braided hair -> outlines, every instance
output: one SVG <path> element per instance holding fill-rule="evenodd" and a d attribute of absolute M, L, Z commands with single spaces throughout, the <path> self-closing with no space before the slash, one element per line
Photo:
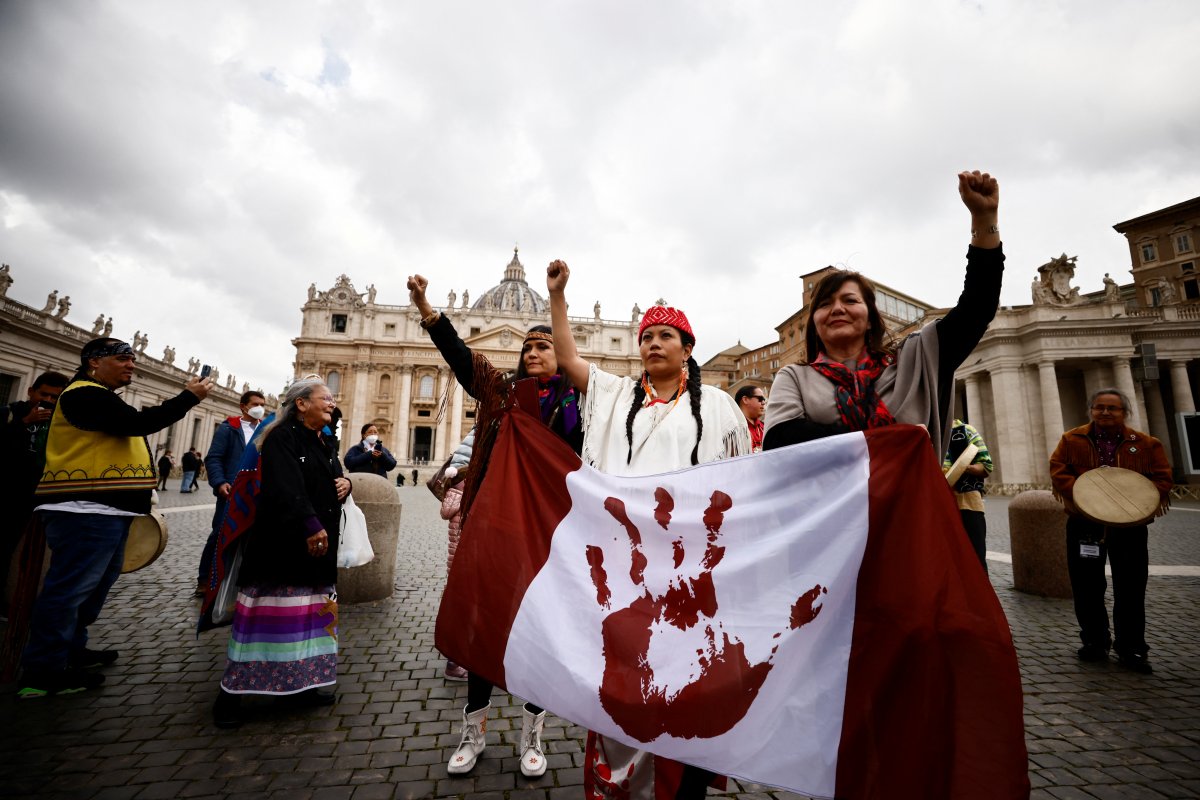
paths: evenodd
<path fill-rule="evenodd" d="M 703 424 L 701 414 L 701 370 L 694 358 L 689 355 L 687 362 L 688 375 L 686 385 L 692 413 L 697 425 L 697 438 L 690 457 L 691 465 L 698 465 L 698 450 L 703 431 Z M 643 387 L 643 380 L 635 383 L 633 400 L 627 416 L 626 429 L 628 445 L 627 464 L 631 462 L 632 454 L 632 435 L 634 419 L 642 408 L 646 393 Z M 679 331 L 682 343 L 688 346 L 694 346 L 695 338 L 684 331 Z M 644 370 L 643 378 L 649 377 Z"/>

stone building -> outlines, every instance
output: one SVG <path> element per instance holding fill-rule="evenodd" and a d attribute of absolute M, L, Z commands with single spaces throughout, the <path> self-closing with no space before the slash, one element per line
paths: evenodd
<path fill-rule="evenodd" d="M 475 403 L 461 388 L 419 322 L 419 315 L 413 304 L 387 305 L 377 303 L 373 285 L 360 293 L 347 275 L 341 275 L 328 291 L 310 285 L 299 336 L 295 338 L 297 375 L 311 372 L 324 375 L 344 415 L 341 436 L 343 451 L 356 441 L 361 427 L 369 422 L 379 427 L 383 441 L 402 465 L 440 464 L 474 425 Z M 534 325 L 549 324 L 549 302 L 529 286 L 516 249 L 499 283 L 474 298 L 466 289 L 461 295 L 448 287 L 433 287 L 448 293 L 442 310 L 468 345 L 500 369 L 515 371 L 525 332 Z M 641 310 L 635 306 L 626 320 L 603 320 L 598 302 L 589 316 L 569 317 L 579 353 L 608 371 L 623 375 L 638 375 L 642 369 L 636 339 Z"/>
<path fill-rule="evenodd" d="M 88 330 L 67 320 L 72 305 L 69 296 L 60 297 L 56 289 L 41 308 L 29 306 L 7 295 L 14 280 L 8 264 L 0 266 L 0 405 L 26 398 L 31 382 L 41 373 L 51 370 L 72 376 L 78 367 L 80 350 L 86 342 L 103 335 L 113 335 L 113 321 L 100 314 Z M 206 452 L 217 426 L 227 417 L 240 414 L 238 399 L 248 386 L 239 389 L 221 384 L 218 372 L 218 384 L 200 404 L 191 409 L 185 417 L 168 428 L 146 437 L 155 456 L 169 448 L 176 456 L 192 446 Z M 178 394 L 188 379 L 199 372 L 200 360 L 192 357 L 186 369 L 176 365 L 174 348 L 166 346 L 159 358 L 147 352 L 150 336 L 139 329 L 129 341 L 137 353 L 137 366 L 134 383 L 119 391 L 123 400 L 136 407 L 154 406 Z M 275 397 L 269 397 L 269 407 L 276 407 Z"/>

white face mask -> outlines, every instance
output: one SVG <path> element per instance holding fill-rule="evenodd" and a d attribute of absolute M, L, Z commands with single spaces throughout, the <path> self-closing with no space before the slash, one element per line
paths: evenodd
<path fill-rule="evenodd" d="M 253 406 L 246 411 L 247 415 L 256 420 L 262 420 L 266 414 L 265 406 Z"/>
<path fill-rule="evenodd" d="M 374 446 L 378 441 L 379 437 L 376 435 L 369 435 L 365 438 L 365 442 L 369 445 Z"/>

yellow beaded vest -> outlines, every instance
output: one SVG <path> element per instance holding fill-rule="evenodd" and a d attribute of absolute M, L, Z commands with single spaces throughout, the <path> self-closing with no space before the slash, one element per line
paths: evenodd
<path fill-rule="evenodd" d="M 38 496 L 133 490 L 150 490 L 155 488 L 157 481 L 148 444 L 143 436 L 121 436 L 78 428 L 67 419 L 60 399 L 52 417 L 46 448 L 46 464 L 44 473 L 36 490 Z M 81 387 L 93 386 L 108 389 L 101 384 L 88 380 L 76 380 L 64 390 L 63 395 Z"/>

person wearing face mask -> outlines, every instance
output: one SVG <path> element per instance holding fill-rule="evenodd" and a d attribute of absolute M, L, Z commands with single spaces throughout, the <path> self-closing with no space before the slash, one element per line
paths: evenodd
<path fill-rule="evenodd" d="M 360 444 L 353 447 L 345 455 L 343 461 L 348 472 L 353 473 L 371 473 L 383 477 L 396 466 L 396 459 L 384 446 L 380 440 L 378 428 L 373 424 L 368 423 L 362 427 L 361 432 L 362 440 Z"/>
<path fill-rule="evenodd" d="M 218 426 L 204 461 L 208 482 L 216 498 L 216 505 L 210 533 L 203 549 L 198 569 L 196 596 L 201 597 L 210 578 L 212 558 L 218 533 L 225 514 L 232 486 L 247 443 L 266 414 L 266 398 L 260 391 L 251 390 L 244 393 L 239 400 L 241 415 L 228 417 Z"/>

